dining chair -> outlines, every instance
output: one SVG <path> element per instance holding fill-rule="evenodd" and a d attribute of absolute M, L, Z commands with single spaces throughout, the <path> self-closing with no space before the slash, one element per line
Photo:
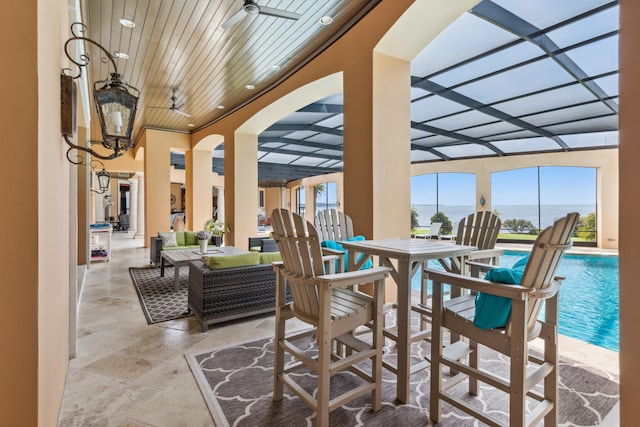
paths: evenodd
<path fill-rule="evenodd" d="M 429 268 L 427 272 L 433 283 L 431 367 L 430 418 L 435 423 L 441 422 L 443 401 L 490 425 L 529 426 L 544 420 L 545 426 L 557 426 L 558 408 L 558 293 L 562 278 L 555 276 L 564 252 L 571 246 L 571 238 L 579 218 L 579 213 L 570 213 L 547 228 L 538 236 L 527 260 L 521 260 L 522 268 L 502 269 L 489 266 L 492 281 Z M 456 385 L 468 378 L 468 392 L 472 395 L 479 395 L 479 382 L 498 389 L 508 395 L 508 425 L 487 411 L 465 401 Z M 504 355 L 509 365 L 509 376 L 505 377 L 481 368 L 479 353 L 484 346 Z M 443 293 L 446 285 L 467 289 L 473 292 L 445 301 Z M 541 353 L 529 352 L 529 342 L 539 338 L 543 349 Z M 446 331 L 466 338 L 445 345 L 444 335 Z M 442 367 L 449 367 L 451 371 L 446 377 Z M 538 318 L 544 304 L 544 317 Z"/>
<path fill-rule="evenodd" d="M 326 272 L 326 264 L 322 253 L 319 234 L 314 225 L 285 209 L 275 209 L 271 216 L 275 239 L 282 255 L 282 264 L 274 265 L 277 279 L 276 330 L 274 356 L 274 401 L 282 401 L 285 385 L 316 412 L 318 426 L 328 426 L 330 412 L 361 395 L 371 392 L 371 409 L 375 412 L 381 408 L 382 326 L 384 291 L 384 282 L 391 268 L 380 267 L 343 273 Z M 350 380 L 359 379 L 355 387 L 330 398 L 329 391 L 331 382 L 346 369 L 353 374 Z M 310 328 L 300 331 L 286 332 L 286 321 L 294 317 L 308 324 Z M 316 337 L 317 353 L 307 353 L 298 342 L 311 335 Z M 302 384 L 308 376 L 309 369 L 317 376 L 317 387 L 314 391 L 305 390 Z M 374 283 L 372 297 L 352 288 L 364 283 Z M 373 331 L 362 339 L 351 332 L 361 326 L 368 326 Z M 293 300 L 289 305 L 284 302 L 284 286 L 288 286 Z M 285 364 L 285 353 L 296 361 Z"/>

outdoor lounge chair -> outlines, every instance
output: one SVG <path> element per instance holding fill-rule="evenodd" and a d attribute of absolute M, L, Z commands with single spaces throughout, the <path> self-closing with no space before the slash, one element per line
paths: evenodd
<path fill-rule="evenodd" d="M 434 222 L 433 224 L 432 222 L 428 233 L 415 235 L 415 238 L 431 239 L 434 238 L 439 239 L 440 237 L 440 230 L 442 226 L 442 223 L 438 222 Z"/>
<path fill-rule="evenodd" d="M 317 413 L 317 426 L 328 426 L 329 412 L 361 395 L 371 392 L 371 407 L 374 412 L 381 408 L 382 330 L 384 282 L 391 268 L 382 267 L 337 274 L 325 274 L 326 265 L 322 254 L 319 235 L 314 226 L 296 214 L 291 214 L 287 209 L 275 209 L 272 215 L 273 232 L 283 259 L 282 265 L 275 265 L 277 293 L 276 312 L 276 334 L 274 354 L 274 401 L 283 400 L 283 385 L 288 387 Z M 359 380 L 355 387 L 337 396 L 329 397 L 330 380 L 333 375 L 345 369 L 354 372 Z M 311 369 L 317 376 L 317 392 L 310 392 L 301 387 L 308 375 L 295 375 L 300 368 Z M 309 330 L 286 333 L 285 322 L 294 317 L 311 325 Z M 296 341 L 314 335 L 319 352 L 308 354 Z M 362 341 L 352 334 L 353 329 L 367 324 L 372 329 L 371 342 Z M 351 289 L 355 285 L 374 282 L 373 297 Z M 285 279 L 294 302 L 286 305 L 284 298 Z M 296 361 L 285 366 L 285 352 L 289 353 Z"/>
<path fill-rule="evenodd" d="M 561 279 L 555 276 L 562 255 L 571 245 L 571 238 L 579 218 L 579 213 L 571 213 L 544 230 L 536 239 L 520 280 L 503 280 L 506 284 L 431 269 L 427 270 L 434 287 L 431 362 L 430 418 L 437 423 L 441 418 L 441 402 L 445 401 L 489 425 L 530 426 L 543 419 L 546 426 L 557 426 L 558 404 L 558 353 L 557 342 L 558 292 Z M 451 388 L 467 377 L 470 395 L 478 395 L 478 381 L 506 392 L 509 396 L 509 420 L 507 425 L 489 413 L 462 400 L 459 389 L 450 393 Z M 506 379 L 481 368 L 479 353 L 482 345 L 509 357 L 509 375 Z M 445 285 L 468 289 L 474 292 L 444 302 L 443 290 Z M 539 357 L 529 352 L 528 342 L 537 338 L 542 340 L 544 349 Z M 468 341 L 459 340 L 443 348 L 445 330 L 466 337 Z M 496 278 L 517 273 L 515 269 L 502 269 Z M 443 364 L 451 369 L 452 377 L 444 379 Z M 537 319 L 544 302 L 544 320 Z M 497 319 L 496 314 L 502 314 L 503 319 Z M 495 309 L 502 304 L 502 310 Z"/>

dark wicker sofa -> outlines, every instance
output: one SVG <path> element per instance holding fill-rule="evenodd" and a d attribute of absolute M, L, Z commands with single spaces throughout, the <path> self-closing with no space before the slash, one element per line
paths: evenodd
<path fill-rule="evenodd" d="M 211 269 L 201 261 L 190 262 L 189 272 L 188 295 L 188 305 L 196 317 L 202 324 L 202 331 L 208 330 L 208 325 L 259 314 L 273 312 L 275 308 L 275 273 L 271 264 L 264 264 L 218 269 Z M 290 301 L 289 293 L 286 300 Z"/>

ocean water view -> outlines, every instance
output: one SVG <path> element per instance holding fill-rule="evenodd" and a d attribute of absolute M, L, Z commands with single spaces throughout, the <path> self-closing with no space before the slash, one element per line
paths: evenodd
<path fill-rule="evenodd" d="M 595 205 L 541 205 L 538 211 L 538 205 L 495 205 L 492 210 L 497 211 L 500 217 L 503 222 L 508 219 L 522 219 L 531 221 L 537 228 L 544 228 L 551 225 L 554 220 L 571 212 L 578 212 L 582 218 L 590 213 L 595 213 Z M 418 214 L 418 223 L 420 227 L 429 227 L 430 223 L 430 218 L 436 213 L 437 209 L 448 217 L 455 226 L 459 220 L 474 212 L 476 207 L 470 205 L 462 206 L 453 206 L 429 204 L 416 204 L 411 207 L 415 208 Z"/>

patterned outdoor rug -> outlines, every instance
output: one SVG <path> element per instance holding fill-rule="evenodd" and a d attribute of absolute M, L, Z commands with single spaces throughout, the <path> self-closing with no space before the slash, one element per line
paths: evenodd
<path fill-rule="evenodd" d="M 139 268 L 131 267 L 129 270 L 134 286 L 138 294 L 141 306 L 148 323 L 151 324 L 190 316 L 193 314 L 187 312 L 187 300 L 188 292 L 187 288 L 188 278 L 188 268 L 184 267 L 180 268 L 180 287 L 177 293 L 174 289 L 174 266 L 169 267 L 165 267 L 165 273 L 164 277 L 160 277 L 160 268 L 151 267 Z"/>
<path fill-rule="evenodd" d="M 272 402 L 273 374 L 273 337 L 243 344 L 186 355 L 188 361 L 217 426 L 315 426 L 315 415 L 301 400 L 285 387 L 285 396 L 281 402 Z M 562 358 L 560 365 L 560 392 L 559 417 L 560 425 L 571 426 L 597 426 L 619 399 L 619 387 L 617 379 L 602 371 Z M 411 403 L 402 405 L 395 404 L 395 376 L 383 368 L 383 407 L 377 414 L 369 410 L 370 395 L 363 396 L 332 412 L 330 416 L 330 426 L 350 426 L 431 425 L 428 415 L 429 405 L 429 369 L 424 370 L 411 376 Z M 475 397 L 468 394 L 465 381 L 459 385 L 459 398 L 475 404 L 485 412 L 507 421 L 508 400 L 506 394 L 481 385 L 480 395 Z M 443 402 L 443 418 L 440 426 L 474 426 L 483 424 Z M 495 372 L 504 371 L 507 366 L 504 359 L 491 350 L 484 348 L 481 354 L 484 366 Z M 354 376 L 348 372 L 335 375 L 331 385 L 337 390 L 346 383 L 354 381 Z M 429 354 L 429 343 L 415 344 L 411 354 L 418 358 Z M 385 357 L 394 357 L 394 346 L 390 344 L 385 349 Z M 315 376 L 308 375 L 309 384 L 315 384 Z M 311 342 L 308 348 L 315 346 Z"/>

